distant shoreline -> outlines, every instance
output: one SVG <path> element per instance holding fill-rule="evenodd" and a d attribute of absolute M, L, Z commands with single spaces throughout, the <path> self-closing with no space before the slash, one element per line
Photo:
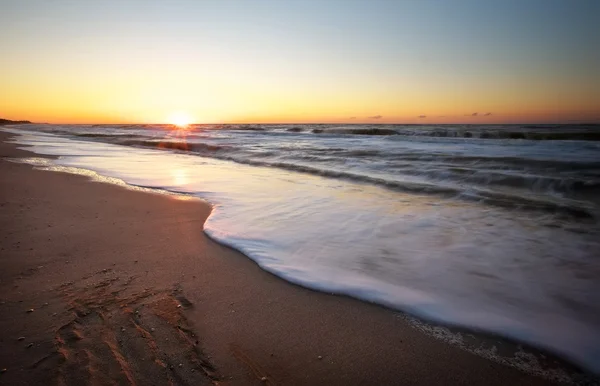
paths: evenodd
<path fill-rule="evenodd" d="M 0 117 L 0 127 L 1 125 L 18 124 L 30 124 L 33 122 L 26 120 L 19 120 L 15 121 L 6 119 L 1 119 Z"/>

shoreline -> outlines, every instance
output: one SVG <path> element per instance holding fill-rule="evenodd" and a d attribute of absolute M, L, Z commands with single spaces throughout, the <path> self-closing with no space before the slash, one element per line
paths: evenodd
<path fill-rule="evenodd" d="M 190 382 L 228 384 L 321 384 L 391 383 L 401 378 L 408 384 L 432 384 L 445 377 L 445 384 L 548 384 L 544 380 L 482 358 L 419 332 L 398 316 L 398 312 L 341 295 L 334 296 L 297 286 L 260 269 L 252 260 L 231 248 L 216 243 L 202 232 L 202 225 L 210 213 L 211 206 L 203 200 L 180 200 L 168 196 L 125 189 L 109 184 L 96 184 L 81 176 L 36 170 L 26 164 L 9 163 L 6 159 L 31 155 L 4 142 L 10 135 L 0 133 L 2 182 L 11 181 L 11 191 L 2 191 L 2 225 L 11 231 L 1 242 L 7 252 L 2 264 L 20 268 L 4 270 L 0 277 L 3 314 L 0 318 L 1 336 L 0 368 L 7 368 L 0 380 L 20 385 L 11 364 L 24 366 L 35 351 L 51 352 L 34 369 L 59 361 L 62 355 L 55 342 L 77 353 L 78 338 L 72 342 L 60 333 L 65 325 L 72 334 L 86 333 L 94 337 L 88 350 L 100 358 L 111 357 L 96 346 L 113 345 L 112 356 L 130 359 L 129 369 L 115 372 L 134 379 L 142 373 L 156 373 L 183 384 Z M 141 327 L 146 342 L 154 341 L 158 353 L 175 353 L 181 347 L 191 349 L 195 371 L 190 373 L 188 364 L 171 369 L 162 356 L 158 371 L 148 364 L 141 363 L 128 353 L 143 352 L 133 337 L 97 342 L 97 333 L 119 335 L 109 323 L 82 323 L 99 309 L 110 316 Z M 199 343 L 188 348 L 184 341 L 161 347 L 153 336 L 171 331 L 175 325 L 169 323 L 150 327 L 137 319 L 177 321 L 183 324 L 188 340 L 198 336 Z M 89 287 L 113 288 L 120 283 L 126 283 L 121 289 L 139 308 L 124 313 L 110 293 L 90 294 Z M 49 299 L 50 316 L 21 310 L 37 299 Z M 30 349 L 18 350 L 25 343 L 16 340 L 30 328 L 39 329 L 39 337 Z M 15 247 L 27 241 L 44 256 L 34 256 Z M 67 372 L 63 381 L 82 379 L 87 375 Z M 65 202 L 60 198 L 75 191 L 81 194 L 71 202 Z M 20 374 L 39 381 L 42 373 L 29 371 Z M 115 233 L 110 224 L 122 223 L 125 216 L 127 225 Z M 48 263 L 61 269 L 60 275 L 44 270 Z M 137 299 L 148 288 L 157 294 Z M 55 313 L 68 323 L 60 325 L 51 315 Z M 141 276 L 151 277 L 155 282 L 139 283 Z M 46 222 L 43 241 L 37 231 Z M 73 249 L 66 257 L 62 255 L 64 247 Z M 18 294 L 24 283 L 28 286 L 24 294 Z M 79 264 L 77 256 L 83 253 L 86 257 Z M 60 246 L 52 242 L 54 238 L 62 239 Z M 126 255 L 123 259 L 116 258 L 116 253 Z M 18 352 L 12 359 L 8 351 Z M 62 358 L 68 364 L 69 353 Z"/>

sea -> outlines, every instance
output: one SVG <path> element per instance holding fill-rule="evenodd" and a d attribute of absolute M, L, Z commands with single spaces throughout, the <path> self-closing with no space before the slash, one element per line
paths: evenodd
<path fill-rule="evenodd" d="M 382 305 L 430 321 L 485 332 L 548 350 L 598 375 L 600 369 L 600 125 L 191 125 L 184 128 L 168 125 L 68 125 L 32 124 L 5 128 L 18 135 L 13 141 L 37 154 L 58 156 L 52 160 L 33 157 L 27 161 L 39 167 L 66 171 L 81 170 L 133 187 L 206 200 L 214 208 L 203 229 L 213 239 L 242 252 L 264 269 L 290 282 L 321 291 L 346 295 Z"/>

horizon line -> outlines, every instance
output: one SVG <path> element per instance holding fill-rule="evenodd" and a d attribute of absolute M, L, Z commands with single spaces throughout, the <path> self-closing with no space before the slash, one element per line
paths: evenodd
<path fill-rule="evenodd" d="M 364 125 L 368 124 L 373 125 L 455 125 L 459 124 L 472 125 L 558 125 L 562 124 L 585 125 L 600 125 L 600 121 L 572 121 L 550 122 L 546 121 L 530 122 L 508 122 L 500 123 L 470 122 L 440 122 L 436 123 L 416 122 L 327 122 L 261 122 L 206 122 L 202 123 L 196 122 L 187 124 L 187 126 L 198 125 L 337 125 Z M 109 123 L 107 122 L 40 122 L 30 121 L 26 119 L 5 119 L 16 123 L 17 125 L 19 121 L 27 121 L 30 123 L 20 123 L 23 124 L 76 125 L 150 125 L 177 126 L 174 124 L 165 122 L 161 123 L 155 122 L 151 123 L 137 122 L 128 122 L 126 121 Z"/>

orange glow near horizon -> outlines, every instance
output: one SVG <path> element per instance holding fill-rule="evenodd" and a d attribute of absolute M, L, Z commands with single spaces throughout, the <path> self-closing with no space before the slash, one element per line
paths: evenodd
<path fill-rule="evenodd" d="M 320 123 L 361 124 L 489 124 L 532 123 L 600 123 L 600 111 L 589 108 L 584 110 L 550 109 L 529 110 L 513 109 L 507 111 L 487 110 L 468 112 L 464 109 L 465 113 L 447 112 L 428 114 L 409 113 L 399 114 L 393 111 L 386 111 L 376 114 L 340 114 L 320 112 L 315 115 L 281 111 L 247 114 L 233 114 L 229 116 L 222 114 L 212 116 L 203 114 L 206 118 L 202 120 L 193 119 L 188 115 L 180 116 L 167 114 L 167 119 L 162 118 L 156 112 L 151 110 L 146 113 L 139 110 L 117 114 L 98 111 L 86 111 L 84 106 L 74 105 L 70 108 L 63 107 L 55 109 L 49 108 L 18 108 L 12 109 L 4 108 L 0 113 L 0 118 L 15 120 L 28 120 L 35 123 L 70 124 L 170 124 L 182 129 L 193 123 L 204 124 L 316 124 Z"/>
<path fill-rule="evenodd" d="M 324 90 L 318 93 L 307 90 L 280 90 L 276 84 L 270 89 L 253 82 L 245 88 L 237 85 L 210 81 L 189 76 L 188 87 L 176 87 L 160 82 L 156 83 L 106 79 L 104 86 L 90 87 L 88 78 L 78 78 L 68 81 L 68 91 L 65 85 L 53 81 L 41 82 L 35 86 L 11 81 L 28 75 L 23 74 L 11 78 L 0 93 L 0 118 L 46 123 L 84 124 L 139 123 L 143 124 L 164 123 L 182 126 L 192 123 L 378 123 L 438 124 L 469 123 L 485 124 L 508 123 L 600 123 L 600 92 L 594 88 L 578 96 L 574 88 L 568 96 L 565 89 L 560 97 L 549 92 L 523 91 L 516 94 L 514 88 L 495 88 L 459 98 L 446 90 L 423 90 L 416 84 L 397 88 L 403 92 L 394 93 L 381 90 L 342 87 L 338 90 Z M 165 89 L 164 93 L 156 93 L 154 89 Z"/>

